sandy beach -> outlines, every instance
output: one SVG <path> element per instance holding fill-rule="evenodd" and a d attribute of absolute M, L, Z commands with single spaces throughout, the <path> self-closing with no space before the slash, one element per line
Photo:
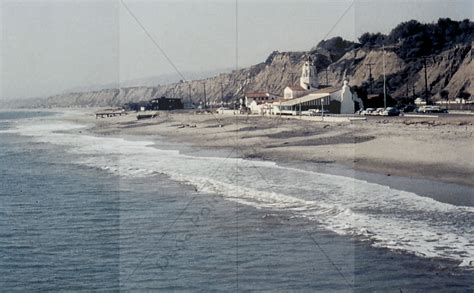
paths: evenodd
<path fill-rule="evenodd" d="M 472 150 L 474 143 L 473 130 L 474 115 L 429 117 L 373 117 L 366 120 L 337 123 L 306 121 L 288 117 L 265 117 L 253 115 L 228 115 L 212 113 L 186 112 L 159 112 L 158 117 L 151 119 L 137 120 L 135 112 L 125 116 L 96 119 L 91 110 L 67 119 L 92 125 L 89 131 L 97 135 L 119 135 L 162 136 L 173 142 L 180 142 L 207 149 L 218 148 L 231 148 L 235 150 L 235 154 L 242 157 L 269 160 L 280 163 L 303 162 L 319 164 L 332 164 L 341 165 L 358 170 L 391 176 L 397 176 L 426 179 L 472 186 L 472 179 L 474 172 L 474 158 Z"/>

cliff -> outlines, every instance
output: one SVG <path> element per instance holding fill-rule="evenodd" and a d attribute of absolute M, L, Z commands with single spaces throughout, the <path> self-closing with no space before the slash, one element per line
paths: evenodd
<path fill-rule="evenodd" d="M 467 19 L 462 21 L 440 18 L 436 23 L 422 24 L 414 20 L 400 23 L 387 35 L 379 33 L 365 33 L 359 38 L 359 42 L 353 42 L 337 37 L 321 41 L 317 46 L 306 52 L 272 52 L 264 62 L 248 67 L 221 74 L 208 78 L 164 85 L 125 87 L 84 92 L 75 92 L 56 95 L 43 99 L 23 101 L 26 107 L 81 107 L 120 106 L 128 102 L 143 101 L 162 96 L 181 98 L 186 102 L 190 101 L 197 102 L 204 99 L 204 87 L 208 101 L 237 100 L 247 91 L 266 91 L 282 96 L 284 87 L 298 83 L 303 61 L 310 55 L 315 62 L 320 83 L 336 86 L 341 86 L 344 79 L 349 79 L 350 85 L 359 87 L 363 90 L 376 94 L 383 92 L 383 59 L 385 59 L 385 66 L 387 93 L 395 98 L 424 96 L 425 86 L 425 60 L 429 94 L 434 100 L 439 99 L 441 92 L 447 93 L 450 99 L 473 94 L 473 78 L 472 45 L 474 41 L 474 23 Z M 369 82 L 369 68 L 374 78 Z M 382 50 L 385 45 L 385 56 Z"/>
<path fill-rule="evenodd" d="M 204 83 L 206 90 L 206 94 L 209 101 L 220 101 L 222 96 L 226 100 L 230 100 L 240 97 L 245 91 L 264 90 L 281 96 L 285 86 L 298 83 L 302 63 L 306 56 L 310 55 L 317 61 L 318 75 L 321 84 L 326 84 L 326 80 L 330 85 L 342 85 L 344 78 L 348 78 L 351 85 L 368 87 L 369 71 L 367 64 L 371 64 L 373 80 L 372 91 L 377 93 L 382 91 L 383 79 L 383 52 L 379 49 L 356 48 L 348 52 L 333 63 L 330 56 L 319 51 L 305 52 L 273 52 L 267 61 L 250 67 L 237 70 L 205 79 L 152 87 L 132 87 L 55 95 L 42 100 L 37 100 L 34 106 L 43 107 L 69 107 L 74 106 L 83 107 L 120 106 L 128 102 L 149 100 L 154 97 L 163 96 L 181 98 L 185 101 L 191 100 L 195 102 L 204 99 Z M 473 78 L 472 45 L 463 45 L 447 50 L 429 59 L 427 67 L 428 81 L 428 86 L 432 95 L 436 97 L 441 90 L 448 90 L 450 98 L 455 98 L 463 91 L 473 94 Z M 416 94 L 422 96 L 424 92 L 424 71 L 422 59 L 417 59 L 406 61 L 399 57 L 396 52 L 387 49 L 385 58 L 387 82 L 387 92 L 396 98 L 406 97 L 407 86 L 411 97 L 414 88 Z M 328 63 L 327 75 L 325 69 Z"/>

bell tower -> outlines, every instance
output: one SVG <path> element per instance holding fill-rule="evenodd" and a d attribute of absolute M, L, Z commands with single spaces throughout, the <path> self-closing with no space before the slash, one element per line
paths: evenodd
<path fill-rule="evenodd" d="M 302 69 L 302 73 L 300 79 L 300 86 L 305 89 L 308 90 L 317 89 L 319 86 L 316 73 L 316 68 L 310 56 L 307 61 L 304 62 Z"/>

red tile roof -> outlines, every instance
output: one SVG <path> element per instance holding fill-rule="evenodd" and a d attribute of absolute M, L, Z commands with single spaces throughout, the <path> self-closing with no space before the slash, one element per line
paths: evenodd
<path fill-rule="evenodd" d="M 249 98 L 268 97 L 266 96 L 271 95 L 267 92 L 249 92 L 245 93 L 245 96 Z"/>

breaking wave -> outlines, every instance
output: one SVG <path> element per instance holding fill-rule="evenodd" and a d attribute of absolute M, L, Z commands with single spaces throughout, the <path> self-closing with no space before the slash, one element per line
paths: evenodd
<path fill-rule="evenodd" d="M 327 174 L 279 166 L 275 163 L 266 161 L 253 161 L 236 158 L 210 157 L 202 157 L 183 154 L 178 151 L 157 149 L 152 141 L 130 141 L 120 138 L 100 137 L 79 133 L 84 126 L 72 123 L 43 120 L 39 122 L 18 124 L 15 130 L 3 131 L 32 137 L 34 141 L 64 146 L 66 151 L 79 155 L 75 163 L 105 170 L 120 176 L 139 177 L 151 176 L 158 173 L 167 175 L 174 180 L 194 185 L 198 190 L 219 195 L 229 200 L 234 201 L 260 209 L 269 209 L 288 212 L 295 216 L 308 218 L 339 234 L 350 235 L 371 241 L 372 245 L 415 254 L 422 257 L 451 259 L 459 262 L 461 266 L 474 268 L 474 247 L 473 228 L 474 208 L 447 204 L 410 192 L 393 189 L 386 186 L 348 177 Z"/>

